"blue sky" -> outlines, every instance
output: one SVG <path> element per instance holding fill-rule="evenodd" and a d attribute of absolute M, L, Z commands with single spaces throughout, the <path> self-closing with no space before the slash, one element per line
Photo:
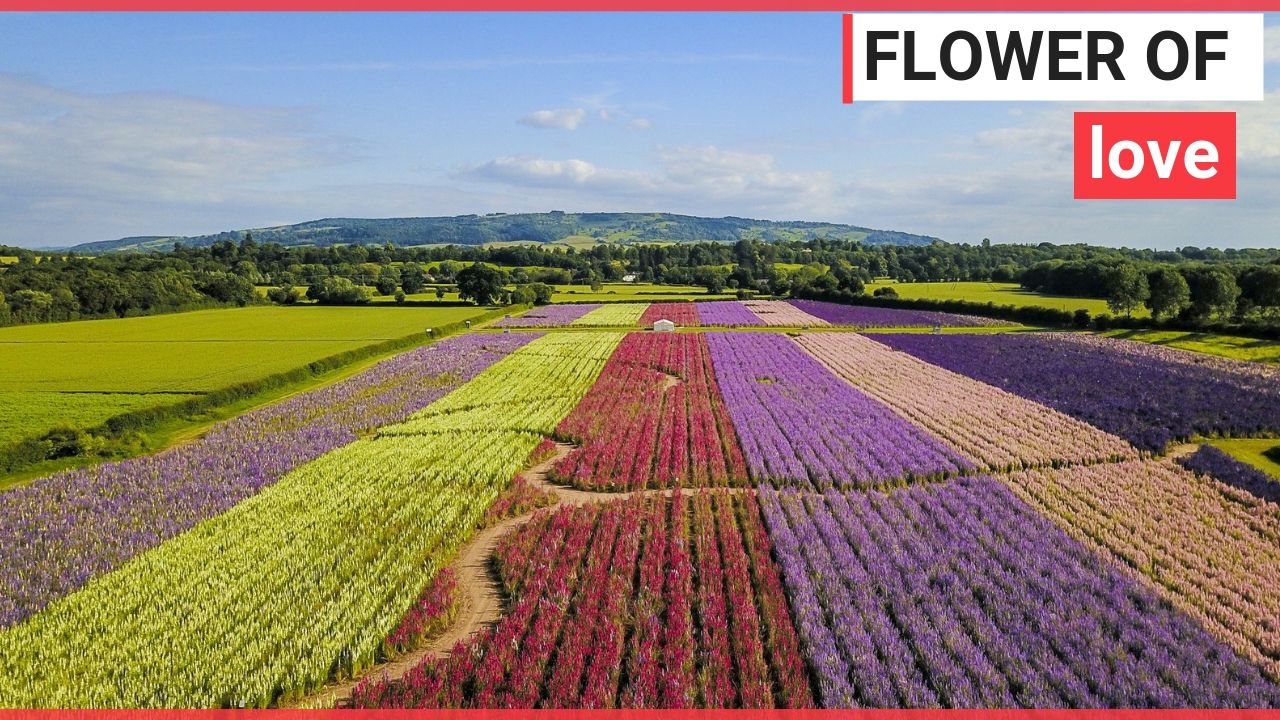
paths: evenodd
<path fill-rule="evenodd" d="M 1080 105 L 987 103 L 839 104 L 839 16 L 834 14 L 546 14 L 0 14 L 0 245 L 53 246 L 132 235 L 194 234 L 342 216 L 372 217 L 551 210 L 650 211 L 836 221 L 937 235 L 957 242 L 1086 242 L 1135 246 L 1276 246 L 1280 235 L 1280 17 L 1268 16 L 1267 101 L 1215 108 L 1239 111 L 1239 200 L 1232 202 L 1079 202 L 1071 199 L 1071 112 Z"/>

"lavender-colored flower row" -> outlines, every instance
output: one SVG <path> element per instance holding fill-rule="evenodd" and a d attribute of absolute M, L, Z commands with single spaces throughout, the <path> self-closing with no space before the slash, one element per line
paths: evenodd
<path fill-rule="evenodd" d="M 726 327 L 749 326 L 763 326 L 764 322 L 739 301 L 711 301 L 695 303 L 701 326 L 722 326 Z"/>
<path fill-rule="evenodd" d="M 776 333 L 707 333 L 717 380 L 747 457 L 753 478 L 805 483 L 810 482 L 819 487 L 863 486 L 904 479 L 938 476 L 972 470 L 974 465 L 931 435 L 900 417 L 888 408 L 844 383 L 790 340 Z"/>
<path fill-rule="evenodd" d="M 519 316 L 505 317 L 495 323 L 494 327 L 522 328 L 545 327 L 565 327 L 592 311 L 600 308 L 603 304 L 595 303 L 552 305 L 536 307 Z"/>
<path fill-rule="evenodd" d="M 804 648 L 817 675 L 821 702 L 827 707 L 1272 707 L 1280 705 L 1280 688 L 1194 621 L 1088 550 L 991 479 L 969 477 L 948 483 L 877 492 L 811 494 L 792 490 L 761 489 L 761 503 L 788 586 Z"/>
<path fill-rule="evenodd" d="M 349 379 L 246 414 L 219 425 L 197 441 L 153 455 L 52 475 L 6 493 L 0 512 L 0 628 L 10 626 L 142 552 L 222 512 L 274 482 L 293 469 L 329 451 L 354 441 L 361 432 L 403 419 L 451 391 L 500 358 L 538 336 L 532 333 L 504 335 L 467 335 L 453 338 L 391 358 Z"/>
<path fill-rule="evenodd" d="M 1261 499 L 1280 505 L 1280 479 L 1275 479 L 1258 469 L 1238 460 L 1216 447 L 1209 445 L 1202 445 L 1195 453 L 1175 460 L 1182 466 L 1200 475 L 1206 475 Z"/>
<path fill-rule="evenodd" d="M 1013 325 L 1005 321 L 975 316 L 940 312 L 848 305 L 809 300 L 791 300 L 790 303 L 800 309 L 833 325 L 870 328 L 881 327 L 947 326 L 958 327 L 1001 326 Z"/>
<path fill-rule="evenodd" d="M 1242 435 L 1280 431 L 1280 372 L 1251 368 L 1218 360 L 1209 360 L 1151 345 L 1075 333 L 959 335 L 882 334 L 876 340 L 946 368 L 1040 402 L 1120 436 L 1145 450 L 1160 451 L 1173 439 L 1184 439 L 1196 435 Z"/>

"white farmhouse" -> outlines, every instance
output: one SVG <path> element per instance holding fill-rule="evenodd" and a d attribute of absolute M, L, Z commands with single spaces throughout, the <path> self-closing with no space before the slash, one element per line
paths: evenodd
<path fill-rule="evenodd" d="M 666 319 L 661 319 L 654 321 L 653 330 L 657 332 L 674 332 L 675 328 L 675 323 Z"/>

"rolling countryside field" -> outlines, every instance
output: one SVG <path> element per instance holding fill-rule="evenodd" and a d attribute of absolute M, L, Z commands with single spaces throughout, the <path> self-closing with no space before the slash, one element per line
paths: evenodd
<path fill-rule="evenodd" d="M 88 428 L 125 411 L 172 403 L 204 393 L 292 369 L 335 354 L 418 333 L 429 328 L 480 316 L 485 310 L 472 307 L 423 308 L 251 307 L 134 318 L 0 328 L 0 349 L 5 359 L 5 372 L 0 377 L 0 446 L 59 427 Z"/>
<path fill-rule="evenodd" d="M 342 379 L 252 410 L 159 453 L 54 473 L 3 493 L 0 553 L 0 707 L 685 708 L 1280 707 L 1280 480 L 1218 448 L 1258 454 L 1280 440 L 1280 368 L 1086 333 L 1034 332 L 978 317 L 802 301 L 636 302 L 545 306 L 399 353 Z M 438 310 L 310 307 L 166 316 L 156 329 L 113 320 L 74 334 L 64 326 L 19 327 L 14 344 L 67 345 L 89 363 L 95 346 L 124 355 L 182 327 L 180 349 L 139 371 L 134 387 L 197 391 L 231 372 L 264 373 L 254 354 L 304 361 L 309 342 L 316 352 L 416 331 Z M 62 366 L 29 362 L 22 370 L 27 393 Z M 663 317 L 680 323 L 680 333 L 644 329 Z"/>
<path fill-rule="evenodd" d="M 1068 311 L 1083 309 L 1095 316 L 1104 313 L 1111 313 L 1103 299 L 1048 295 L 1024 289 L 1017 283 L 983 282 L 910 282 L 878 281 L 866 284 L 866 292 L 869 294 L 880 288 L 892 288 L 900 297 L 908 299 L 955 300 L 1021 307 L 1036 306 Z M 1147 317 L 1151 314 L 1145 307 L 1134 311 L 1135 317 Z"/>

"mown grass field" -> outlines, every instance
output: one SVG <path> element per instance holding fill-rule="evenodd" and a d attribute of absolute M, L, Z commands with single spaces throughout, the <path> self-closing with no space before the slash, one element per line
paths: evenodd
<path fill-rule="evenodd" d="M 1280 446 L 1280 439 L 1273 438 L 1261 439 L 1240 439 L 1230 438 L 1209 440 L 1210 444 L 1226 452 L 1241 461 L 1258 468 L 1280 481 L 1280 464 L 1262 454 L 1271 448 Z"/>
<path fill-rule="evenodd" d="M 91 427 L 121 412 L 177 402 L 186 394 L 197 394 L 297 368 L 330 355 L 423 331 L 428 328 L 479 316 L 485 309 L 474 307 L 347 308 L 343 307 L 253 307 L 123 319 L 22 326 L 0 329 L 0 352 L 4 358 L 4 373 L 0 374 L 0 444 L 40 434 L 58 426 Z"/>
<path fill-rule="evenodd" d="M 1280 363 L 1280 342 L 1235 336 L 1177 331 L 1135 330 L 1118 330 L 1105 333 L 1111 336 L 1131 340 L 1145 342 L 1241 360 L 1271 363 Z"/>
<path fill-rule="evenodd" d="M 135 410 L 171 402 L 175 403 L 190 398 L 191 394 L 74 393 L 45 392 L 0 392 L 0 447 L 61 426 L 77 428 L 93 427 L 116 415 Z"/>
<path fill-rule="evenodd" d="M 1111 313 L 1103 299 L 1046 295 L 1025 290 L 1015 283 L 974 282 L 924 283 L 901 283 L 890 281 L 877 281 L 867 285 L 866 290 L 868 294 L 881 287 L 892 287 L 900 297 L 908 299 L 955 300 L 982 303 L 992 302 L 998 305 L 1035 306 L 1071 311 L 1085 309 L 1095 316 L 1104 313 Z M 1149 316 L 1149 311 L 1143 308 L 1133 314 L 1139 317 Z"/>

